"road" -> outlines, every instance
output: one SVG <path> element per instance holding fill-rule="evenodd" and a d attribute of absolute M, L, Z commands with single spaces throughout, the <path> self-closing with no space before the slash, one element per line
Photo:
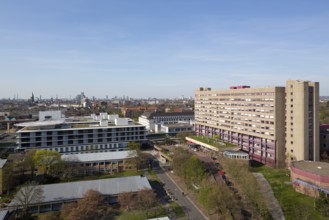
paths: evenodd
<path fill-rule="evenodd" d="M 189 220 L 198 220 L 207 219 L 194 205 L 188 198 L 188 197 L 182 194 L 182 192 L 176 184 L 168 175 L 162 168 L 161 168 L 156 171 L 157 175 L 161 182 L 165 184 L 165 188 L 169 189 L 174 195 L 175 198 L 177 198 L 176 202 L 183 208 Z"/>

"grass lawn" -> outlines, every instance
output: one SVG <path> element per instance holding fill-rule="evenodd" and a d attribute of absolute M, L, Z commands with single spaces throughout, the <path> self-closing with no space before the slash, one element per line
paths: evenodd
<path fill-rule="evenodd" d="M 188 137 L 204 143 L 207 144 L 214 146 L 220 149 L 222 149 L 230 147 L 236 147 L 236 145 L 226 142 L 224 142 L 221 140 L 217 138 L 213 138 L 206 136 L 192 136 Z M 220 143 L 225 143 L 225 145 L 224 145 Z"/>
<path fill-rule="evenodd" d="M 329 219 L 322 216 L 319 212 L 315 210 L 314 205 L 315 199 L 311 197 L 302 194 L 295 191 L 290 183 L 289 171 L 285 169 L 275 169 L 264 166 L 260 166 L 262 167 L 253 168 L 253 171 L 261 172 L 270 184 L 273 191 L 283 210 L 284 214 L 286 220 L 299 219 L 303 219 L 322 220 Z"/>

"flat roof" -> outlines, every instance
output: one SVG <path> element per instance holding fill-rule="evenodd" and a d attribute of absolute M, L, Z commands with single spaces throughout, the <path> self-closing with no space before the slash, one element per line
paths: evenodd
<path fill-rule="evenodd" d="M 65 160 L 70 160 L 80 162 L 93 162 L 104 161 L 115 160 L 119 160 L 136 157 L 133 155 L 137 155 L 136 152 L 137 151 L 132 151 L 126 150 L 128 151 L 124 151 L 104 152 L 86 153 L 66 154 L 61 156 L 62 159 Z"/>
<path fill-rule="evenodd" d="M 56 120 L 52 120 L 40 121 L 27 122 L 15 124 L 15 126 L 20 127 L 32 127 L 49 126 L 53 126 L 57 125 L 66 123 L 65 122 L 65 119 L 60 119 Z"/>
<path fill-rule="evenodd" d="M 329 178 L 329 163 L 324 162 L 310 161 L 294 161 L 291 163 L 291 167 L 295 167 L 295 168 L 308 172 L 318 175 L 323 176 L 328 176 Z"/>
<path fill-rule="evenodd" d="M 54 128 L 48 128 L 51 126 L 55 126 L 55 124 L 51 125 L 52 124 L 47 124 L 36 126 L 32 126 L 28 125 L 15 133 L 24 133 L 44 131 L 58 131 L 77 130 L 84 130 L 93 129 L 120 128 L 141 127 L 145 127 L 145 126 L 138 123 L 134 122 L 134 124 L 122 125 L 117 125 L 110 123 L 106 126 L 103 126 L 99 125 L 99 122 L 89 122 L 78 124 L 79 123 L 69 122 L 58 123 L 57 125 L 62 124 L 68 124 L 72 125 L 72 127 L 58 128 L 52 127 Z"/>
<path fill-rule="evenodd" d="M 151 185 L 146 177 L 136 176 L 129 176 L 131 177 L 126 177 L 106 179 L 86 181 L 82 181 L 65 183 L 54 184 L 44 185 L 39 185 L 43 192 L 43 197 L 42 201 L 31 203 L 31 205 L 45 203 L 51 203 L 62 202 L 68 200 L 75 200 L 83 198 L 84 193 L 88 190 L 92 189 L 97 191 L 104 195 L 117 195 L 123 192 L 136 192 L 144 188 L 152 189 Z M 17 205 L 14 198 L 9 205 L 11 207 Z M 18 193 L 22 192 L 20 190 Z"/>

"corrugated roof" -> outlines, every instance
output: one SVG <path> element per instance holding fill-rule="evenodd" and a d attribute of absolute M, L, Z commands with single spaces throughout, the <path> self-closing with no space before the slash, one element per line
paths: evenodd
<path fill-rule="evenodd" d="M 104 195 L 115 195 L 119 194 L 123 192 L 136 192 L 143 188 L 152 189 L 146 177 L 136 176 L 132 176 L 128 177 L 117 178 L 97 180 L 88 181 L 84 181 L 65 183 L 54 184 L 44 185 L 40 185 L 41 189 L 43 189 L 43 200 L 37 204 L 44 203 L 50 203 L 61 202 L 67 200 L 76 200 L 82 198 L 85 192 L 90 189 L 95 190 L 99 192 Z M 15 202 L 13 199 L 9 206 L 15 206 Z"/>
<path fill-rule="evenodd" d="M 6 159 L 0 159 L 0 169 L 3 168 L 3 167 L 7 161 Z"/>
<path fill-rule="evenodd" d="M 103 161 L 120 160 L 129 158 L 133 158 L 136 153 L 136 151 L 116 151 L 112 152 L 105 152 L 87 153 L 71 154 L 63 155 L 60 157 L 64 160 L 68 160 L 84 162 L 92 162 Z"/>
<path fill-rule="evenodd" d="M 0 213 L 0 220 L 4 220 L 7 216 L 9 213 L 9 211 L 7 210 L 1 210 Z"/>

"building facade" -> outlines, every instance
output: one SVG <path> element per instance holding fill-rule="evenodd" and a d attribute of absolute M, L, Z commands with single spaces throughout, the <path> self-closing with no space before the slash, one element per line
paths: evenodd
<path fill-rule="evenodd" d="M 160 129 L 161 124 L 167 125 L 170 124 L 175 124 L 181 122 L 193 123 L 194 121 L 194 112 L 169 112 L 165 113 L 161 112 L 144 112 L 139 118 L 139 123 L 145 126 L 147 130 L 152 130 L 150 131 L 156 132 L 160 131 L 161 127 Z"/>
<path fill-rule="evenodd" d="M 193 125 L 192 125 L 188 123 L 176 123 L 178 124 L 161 125 L 161 131 L 162 133 L 175 134 L 182 132 L 192 132 L 193 130 Z"/>
<path fill-rule="evenodd" d="M 308 82 L 303 83 L 308 89 L 301 95 L 298 86 L 290 87 L 296 81 L 288 81 L 289 91 L 284 87 L 254 88 L 243 86 L 232 87 L 228 90 L 212 90 L 209 88 L 200 88 L 195 91 L 195 131 L 197 135 L 216 136 L 225 141 L 236 144 L 244 151 L 248 152 L 251 159 L 273 167 L 284 167 L 286 164 L 286 156 L 289 151 L 289 156 L 295 160 L 311 159 L 316 161 L 318 158 L 316 152 L 318 144 L 316 137 L 318 137 L 318 133 L 315 127 L 318 123 L 318 113 L 316 109 L 318 105 L 318 83 L 313 84 Z M 286 107 L 286 99 L 293 100 L 296 104 L 291 107 Z M 299 119 L 310 124 L 300 127 L 297 121 Z M 299 114 L 300 108 L 307 108 L 307 114 Z M 291 122 L 285 119 L 289 117 L 297 124 L 286 125 Z M 300 136 L 301 130 L 305 130 L 303 134 L 309 134 L 309 137 Z M 300 98 L 304 100 L 303 105 L 298 105 Z M 298 153 L 301 151 L 305 152 L 307 147 L 308 155 Z M 296 131 L 298 133 L 286 133 L 287 128 L 292 132 Z M 298 138 L 304 138 L 304 141 L 299 141 Z M 288 146 L 285 141 L 292 143 Z M 309 116 L 305 119 L 299 117 Z M 312 108 L 312 113 L 308 113 Z M 290 134 L 290 138 L 285 138 Z"/>
<path fill-rule="evenodd" d="M 288 160 L 293 161 L 305 160 L 318 161 L 320 153 L 319 150 L 319 83 L 315 82 L 289 80 L 286 84 L 286 147 Z"/>
<path fill-rule="evenodd" d="M 60 157 L 64 161 L 73 163 L 80 167 L 75 170 L 76 174 L 82 174 L 105 173 L 111 173 L 120 172 L 128 170 L 136 170 L 137 164 L 135 158 L 137 157 L 137 153 L 135 151 L 125 150 L 127 151 L 105 152 L 102 151 L 94 153 L 87 153 L 65 154 Z"/>
<path fill-rule="evenodd" d="M 325 125 L 321 125 L 320 128 L 320 155 L 325 156 L 324 154 L 326 154 L 327 158 L 329 155 L 329 125 L 327 124 Z"/>
<path fill-rule="evenodd" d="M 22 128 L 17 133 L 17 138 L 18 150 L 23 150 L 33 148 L 40 148 L 52 150 L 55 150 L 61 153 L 67 153 L 85 151 L 93 152 L 94 151 L 118 151 L 125 150 L 129 142 L 142 142 L 146 140 L 146 131 L 145 126 L 135 123 L 131 119 L 125 118 L 120 118 L 116 115 L 107 115 L 107 113 L 101 113 L 99 116 L 93 115 L 86 117 L 81 117 L 63 118 L 56 113 L 50 112 L 40 113 L 39 121 L 17 124 L 16 126 Z"/>

